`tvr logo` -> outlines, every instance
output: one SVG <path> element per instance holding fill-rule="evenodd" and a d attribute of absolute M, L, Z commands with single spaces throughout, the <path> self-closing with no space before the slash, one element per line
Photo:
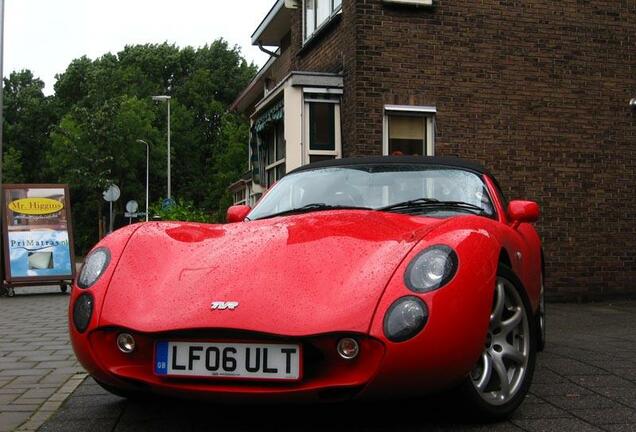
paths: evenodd
<path fill-rule="evenodd" d="M 232 310 L 236 309 L 239 305 L 239 302 L 233 301 L 226 302 L 222 301 L 215 301 L 211 303 L 211 310 Z"/>

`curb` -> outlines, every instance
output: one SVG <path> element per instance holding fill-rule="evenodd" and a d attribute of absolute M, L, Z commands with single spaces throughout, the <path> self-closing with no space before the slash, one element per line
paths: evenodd
<path fill-rule="evenodd" d="M 45 421 L 59 409 L 62 404 L 70 395 L 84 380 L 89 375 L 85 373 L 77 373 L 70 378 L 51 395 L 34 413 L 29 419 L 15 430 L 17 432 L 33 432 L 43 425 Z"/>

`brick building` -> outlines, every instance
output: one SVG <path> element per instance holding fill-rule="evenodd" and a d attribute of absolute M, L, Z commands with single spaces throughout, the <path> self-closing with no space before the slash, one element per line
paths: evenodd
<path fill-rule="evenodd" d="M 237 202 L 252 203 L 276 179 L 299 165 L 326 158 L 395 153 L 453 155 L 482 162 L 499 180 L 509 198 L 535 199 L 542 207 L 542 218 L 538 225 L 545 244 L 548 295 L 554 298 L 592 298 L 636 293 L 636 109 L 629 104 L 636 95 L 636 2 L 632 0 L 530 0 L 524 1 L 474 0 L 278 0 L 254 33 L 251 41 L 274 54 L 232 106 L 251 119 L 250 173 L 231 186 Z"/>

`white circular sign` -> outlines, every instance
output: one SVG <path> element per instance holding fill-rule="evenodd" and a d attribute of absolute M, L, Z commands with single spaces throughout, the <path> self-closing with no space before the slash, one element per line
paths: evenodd
<path fill-rule="evenodd" d="M 138 204 L 138 202 L 134 200 L 131 200 L 126 203 L 126 211 L 129 213 L 136 213 L 139 207 Z"/>
<path fill-rule="evenodd" d="M 118 200 L 120 196 L 120 190 L 117 185 L 112 184 L 107 190 L 103 192 L 103 197 L 106 201 L 113 202 Z"/>

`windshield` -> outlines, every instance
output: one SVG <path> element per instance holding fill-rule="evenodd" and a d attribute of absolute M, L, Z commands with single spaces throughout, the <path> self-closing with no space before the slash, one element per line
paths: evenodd
<path fill-rule="evenodd" d="M 426 214 L 430 216 L 445 217 L 467 212 L 466 208 L 478 210 L 478 214 L 494 216 L 493 206 L 482 178 L 477 174 L 462 169 L 420 165 L 392 165 L 370 165 L 330 167 L 297 172 L 284 177 L 265 195 L 248 216 L 251 220 L 264 218 L 303 209 L 309 211 L 333 208 L 364 208 L 376 210 L 386 210 L 388 206 L 397 211 L 409 208 L 409 213 Z M 418 200 L 417 205 L 409 201 Z"/>

